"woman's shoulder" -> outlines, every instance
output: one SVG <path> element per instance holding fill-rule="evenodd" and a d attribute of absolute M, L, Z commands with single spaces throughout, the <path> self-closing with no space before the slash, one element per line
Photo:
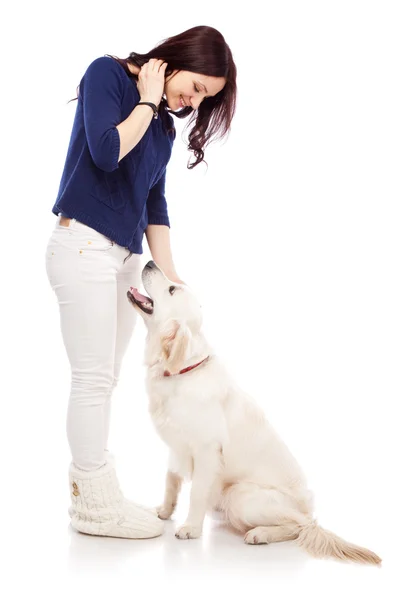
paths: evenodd
<path fill-rule="evenodd" d="M 97 57 L 90 62 L 87 68 L 88 70 L 93 68 L 102 69 L 100 68 L 109 69 L 116 68 L 119 64 L 116 60 L 108 55 L 105 55 Z"/>
<path fill-rule="evenodd" d="M 137 93 L 137 83 L 134 75 L 122 64 L 114 57 L 110 55 L 104 55 L 94 59 L 88 66 L 83 77 L 84 80 L 92 79 L 93 80 L 107 82 L 107 85 L 111 85 L 112 81 L 125 88 L 131 87 L 133 85 Z"/>
<path fill-rule="evenodd" d="M 103 55 L 92 60 L 89 64 L 86 70 L 85 74 L 104 74 L 112 72 L 117 73 L 121 79 L 124 72 L 129 77 L 128 73 L 124 66 L 118 62 L 115 58 L 109 55 Z"/>

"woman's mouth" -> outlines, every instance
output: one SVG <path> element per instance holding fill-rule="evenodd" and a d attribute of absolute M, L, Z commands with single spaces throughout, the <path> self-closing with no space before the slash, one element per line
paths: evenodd
<path fill-rule="evenodd" d="M 182 95 L 181 94 L 179 101 L 181 107 L 184 108 L 186 105 L 183 99 Z"/>

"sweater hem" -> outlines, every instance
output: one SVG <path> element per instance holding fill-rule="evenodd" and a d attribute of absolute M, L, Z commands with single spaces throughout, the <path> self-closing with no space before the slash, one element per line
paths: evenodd
<path fill-rule="evenodd" d="M 119 168 L 119 164 L 118 160 L 120 149 L 120 137 L 118 129 L 115 127 L 113 134 L 111 154 L 112 162 L 111 167 L 112 171 L 117 170 L 115 169 Z"/>
<path fill-rule="evenodd" d="M 52 211 L 57 217 L 60 212 L 67 215 L 69 218 L 74 219 L 94 229 L 108 238 L 115 243 L 127 249 L 136 254 L 143 254 L 142 242 L 144 231 L 141 232 L 141 240 L 139 240 L 137 235 L 133 239 L 115 232 L 113 229 L 103 223 L 97 221 L 87 214 L 73 210 L 64 209 L 55 204 Z M 139 231 L 137 228 L 136 233 Z"/>
<path fill-rule="evenodd" d="M 148 216 L 148 225 L 165 225 L 169 227 L 170 229 L 170 225 L 169 218 L 164 216 L 150 215 L 152 216 Z"/>

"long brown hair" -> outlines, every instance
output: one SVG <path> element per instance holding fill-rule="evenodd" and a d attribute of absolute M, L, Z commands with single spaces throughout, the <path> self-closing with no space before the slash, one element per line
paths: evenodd
<path fill-rule="evenodd" d="M 111 55 L 107 55 L 119 62 L 129 77 L 138 79 L 128 68 L 128 63 L 141 67 L 152 58 L 162 59 L 168 63 L 165 73 L 166 77 L 176 70 L 184 70 L 215 77 L 223 77 L 227 80 L 224 88 L 214 96 L 206 98 L 202 101 L 196 112 L 192 107 L 188 106 L 179 111 L 173 111 L 168 107 L 166 99 L 162 98 L 159 108 L 159 113 L 167 131 L 171 129 L 171 113 L 179 118 L 184 118 L 193 113 L 185 129 L 194 123 L 188 136 L 189 143 L 188 150 L 193 151 L 196 158 L 194 163 L 188 164 L 188 168 L 192 169 L 204 160 L 204 148 L 212 141 L 222 138 L 229 133 L 236 106 L 236 66 L 233 60 L 232 53 L 221 33 L 212 27 L 204 26 L 196 26 L 175 36 L 165 39 L 146 54 L 131 52 L 128 57 L 124 59 Z"/>

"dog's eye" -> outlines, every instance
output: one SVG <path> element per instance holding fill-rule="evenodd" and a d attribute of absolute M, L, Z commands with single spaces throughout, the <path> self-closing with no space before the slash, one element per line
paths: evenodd
<path fill-rule="evenodd" d="M 176 288 L 176 286 L 170 286 L 169 288 L 169 292 L 172 296 Z"/>

